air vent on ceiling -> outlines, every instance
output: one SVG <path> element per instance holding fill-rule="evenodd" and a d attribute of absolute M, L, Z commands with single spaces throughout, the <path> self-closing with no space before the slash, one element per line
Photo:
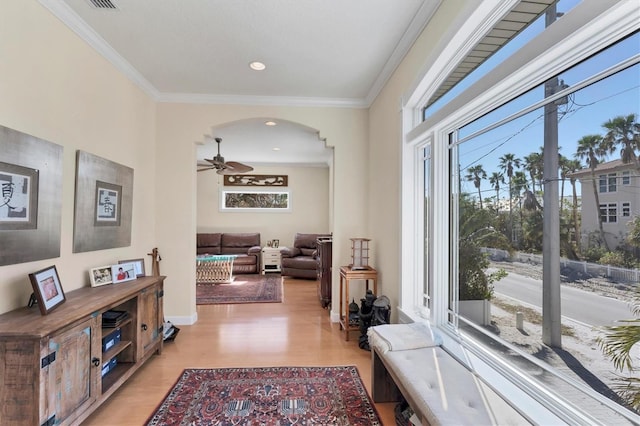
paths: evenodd
<path fill-rule="evenodd" d="M 94 7 L 100 9 L 118 9 L 117 5 L 112 1 L 110 0 L 86 0 Z"/>

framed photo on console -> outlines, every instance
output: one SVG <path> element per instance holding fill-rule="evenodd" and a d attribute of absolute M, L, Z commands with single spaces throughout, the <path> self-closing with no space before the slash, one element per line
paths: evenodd
<path fill-rule="evenodd" d="M 111 266 L 103 266 L 101 267 L 93 268 L 89 271 L 90 277 L 90 282 L 92 287 L 103 286 L 101 285 L 111 284 L 112 282 Z"/>
<path fill-rule="evenodd" d="M 38 303 L 39 308 L 42 315 L 46 315 L 65 301 L 65 297 L 55 265 L 49 267 L 33 273 L 30 273 L 29 276 L 33 289 L 35 297 Z"/>
<path fill-rule="evenodd" d="M 145 276 L 145 268 L 144 259 L 141 258 L 139 259 L 121 260 L 117 262 L 120 264 L 130 263 L 134 264 L 135 268 L 135 274 L 136 278 L 143 277 Z"/>
<path fill-rule="evenodd" d="M 134 263 L 121 263 L 123 264 L 112 265 L 111 270 L 112 282 L 115 284 L 128 281 L 133 280 L 137 278 L 136 273 L 136 268 Z"/>

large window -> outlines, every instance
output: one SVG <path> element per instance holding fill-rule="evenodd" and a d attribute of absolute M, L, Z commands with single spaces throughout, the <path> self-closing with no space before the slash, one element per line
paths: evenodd
<path fill-rule="evenodd" d="M 460 354 L 458 345 L 468 350 L 462 359 L 472 354 L 503 374 L 560 417 L 571 423 L 620 424 L 638 420 L 617 389 L 617 375 L 640 379 L 635 371 L 619 372 L 597 344 L 604 327 L 634 316 L 627 306 L 634 292 L 622 293 L 597 271 L 585 272 L 585 259 L 598 260 L 595 254 L 611 251 L 602 235 L 602 222 L 617 222 L 619 204 L 625 214 L 631 214 L 629 204 L 609 197 L 616 197 L 618 175 L 612 173 L 581 181 L 570 177 L 575 172 L 594 169 L 598 164 L 619 159 L 624 142 L 613 137 L 616 119 L 632 117 L 636 127 L 640 118 L 640 34 L 628 32 L 596 42 L 585 36 L 581 49 L 593 49 L 575 64 L 560 65 L 576 40 L 555 40 L 555 56 L 540 52 L 540 64 L 505 64 L 498 72 L 509 67 L 525 80 L 531 76 L 517 67 L 529 67 L 545 77 L 525 85 L 518 79 L 519 90 L 500 104 L 487 108 L 494 98 L 511 89 L 498 78 L 479 80 L 490 82 L 481 90 L 475 86 L 472 97 L 442 105 L 440 112 L 414 128 L 412 135 L 437 135 L 430 146 L 430 156 L 424 156 L 425 179 L 415 183 L 424 186 L 424 246 L 425 282 L 420 282 L 423 307 L 431 302 L 430 322 L 444 335 L 445 349 Z M 590 30 L 594 39 L 600 30 L 597 25 Z M 607 193 L 607 199 L 598 200 L 599 193 Z M 545 44 L 546 40 L 536 39 L 532 43 Z M 587 13 L 584 6 L 575 13 Z M 628 282 L 630 290 L 638 283 Z"/>

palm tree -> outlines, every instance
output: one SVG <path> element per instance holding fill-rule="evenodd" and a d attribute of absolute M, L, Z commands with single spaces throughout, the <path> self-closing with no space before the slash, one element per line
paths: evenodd
<path fill-rule="evenodd" d="M 503 174 L 499 172 L 493 172 L 491 176 L 489 177 L 489 181 L 492 186 L 492 187 L 496 192 L 496 211 L 498 211 L 499 198 L 500 184 L 504 184 L 505 183 Z"/>
<path fill-rule="evenodd" d="M 501 170 L 505 172 L 508 178 L 509 192 L 509 210 L 510 224 L 512 236 L 513 241 L 513 228 L 512 205 L 512 179 L 514 172 L 514 168 L 520 168 L 520 160 L 515 155 L 510 153 L 506 153 L 501 157 L 499 158 L 500 162 L 499 165 Z"/>
<path fill-rule="evenodd" d="M 468 169 L 468 173 L 465 177 L 466 180 L 473 182 L 474 185 L 478 192 L 480 209 L 483 209 L 482 197 L 480 189 L 482 179 L 486 179 L 487 175 L 482 166 L 478 164 Z"/>
<path fill-rule="evenodd" d="M 524 157 L 523 162 L 523 168 L 528 171 L 531 179 L 532 187 L 532 191 L 535 195 L 536 191 L 536 181 L 540 179 L 543 171 L 543 155 L 539 152 L 534 152 Z"/>
<path fill-rule="evenodd" d="M 576 178 L 571 174 L 583 168 L 579 160 L 573 159 L 575 160 L 567 160 L 566 165 L 565 166 L 569 174 L 569 178 L 572 186 L 572 219 L 574 227 L 574 231 L 575 245 L 577 250 L 579 250 L 580 245 L 578 244 L 579 240 L 579 226 L 577 218 L 577 214 L 578 202 L 576 186 Z"/>
<path fill-rule="evenodd" d="M 608 326 L 604 328 L 604 336 L 597 337 L 597 342 L 604 353 L 608 357 L 612 360 L 615 368 L 622 372 L 626 369 L 632 374 L 638 370 L 633 364 L 633 357 L 630 352 L 640 340 L 640 291 L 636 290 L 634 298 L 631 305 L 631 311 L 635 318 L 617 321 L 622 325 Z M 626 402 L 635 409 L 640 409 L 640 378 L 632 376 L 618 378 L 620 385 L 614 388 Z"/>
<path fill-rule="evenodd" d="M 614 153 L 619 146 L 620 148 L 620 158 L 624 164 L 635 163 L 636 169 L 640 170 L 640 163 L 639 156 L 636 151 L 640 152 L 640 124 L 636 120 L 636 114 L 633 113 L 626 116 L 618 116 L 605 122 L 603 126 L 607 131 L 603 140 L 604 148 L 610 153 Z"/>
<path fill-rule="evenodd" d="M 592 185 L 597 213 L 599 228 L 600 240 L 608 251 L 610 251 L 604 235 L 602 220 L 602 215 L 600 214 L 598 189 L 596 183 L 596 179 L 595 170 L 601 159 L 606 155 L 606 151 L 603 146 L 603 138 L 599 135 L 586 135 L 579 140 L 575 155 L 577 159 L 585 159 L 589 168 L 591 169 L 591 173 Z"/>
<path fill-rule="evenodd" d="M 517 198 L 519 202 L 519 217 L 520 221 L 519 232 L 523 229 L 523 204 L 522 206 L 523 199 L 521 195 L 524 191 L 528 191 L 528 184 L 526 174 L 522 171 L 516 171 L 513 176 L 512 181 L 512 191 L 511 198 Z M 518 238 L 518 246 L 520 246 L 520 238 Z"/>
<path fill-rule="evenodd" d="M 564 196 L 564 186 L 568 173 L 570 172 L 568 166 L 569 161 L 566 157 L 561 154 L 558 154 L 559 159 L 558 160 L 558 164 L 560 172 L 561 183 L 560 190 L 561 188 L 560 197 L 560 211 L 563 212 Z"/>

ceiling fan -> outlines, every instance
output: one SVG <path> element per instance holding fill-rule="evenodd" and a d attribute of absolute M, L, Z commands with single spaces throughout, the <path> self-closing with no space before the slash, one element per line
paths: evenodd
<path fill-rule="evenodd" d="M 225 162 L 225 158 L 220 155 L 220 144 L 222 139 L 218 137 L 214 139 L 218 145 L 218 153 L 213 159 L 205 159 L 206 163 L 199 163 L 199 166 L 205 166 L 196 170 L 199 172 L 213 169 L 217 169 L 217 174 L 224 175 L 243 173 L 249 172 L 253 170 L 253 167 L 237 162 L 231 161 Z"/>

